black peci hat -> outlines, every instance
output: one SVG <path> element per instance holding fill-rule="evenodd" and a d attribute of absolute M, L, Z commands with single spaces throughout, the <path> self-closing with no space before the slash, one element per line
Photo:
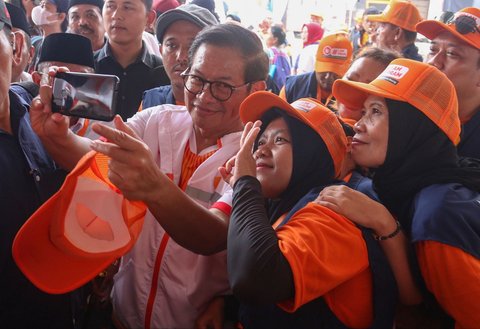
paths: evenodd
<path fill-rule="evenodd" d="M 68 33 L 56 33 L 48 36 L 44 39 L 38 63 L 55 61 L 86 66 L 94 68 L 94 63 L 93 52 L 90 39 L 87 38 L 80 35 Z"/>

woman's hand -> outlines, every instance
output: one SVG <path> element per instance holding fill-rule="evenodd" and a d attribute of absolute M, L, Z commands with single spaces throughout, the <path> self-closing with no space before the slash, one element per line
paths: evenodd
<path fill-rule="evenodd" d="M 256 176 L 256 163 L 253 154 L 253 146 L 261 127 L 262 122 L 258 120 L 254 123 L 250 122 L 246 123 L 240 142 L 240 149 L 236 156 L 232 157 L 224 166 L 219 168 L 219 171 L 223 179 L 232 187 L 239 178 L 243 176 Z"/>
<path fill-rule="evenodd" d="M 357 224 L 371 229 L 379 236 L 387 235 L 394 231 L 396 227 L 396 221 L 387 209 L 380 203 L 373 200 L 366 195 L 360 192 L 343 185 L 336 185 L 324 188 L 314 202 L 330 209 L 342 215 Z"/>

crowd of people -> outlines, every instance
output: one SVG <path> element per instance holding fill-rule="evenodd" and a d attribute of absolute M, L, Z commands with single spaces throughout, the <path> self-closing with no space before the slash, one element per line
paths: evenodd
<path fill-rule="evenodd" d="M 439 20 L 424 20 L 412 1 L 394 0 L 382 11 L 368 7 L 350 31 L 325 31 L 322 14 L 315 11 L 301 29 L 302 48 L 293 52 L 283 25 L 265 18 L 256 29 L 244 27 L 239 16 L 230 12 L 221 23 L 214 1 L 195 0 L 183 5 L 175 0 L 30 0 L 8 3 L 0 0 L 0 202 L 0 323 L 7 328 L 480 328 L 480 43 L 480 9 L 470 6 Z M 58 73 L 111 74 L 120 78 L 114 101 L 117 116 L 110 123 L 52 112 L 53 84 Z M 423 59 L 414 43 L 419 32 L 431 41 L 428 54 Z"/>

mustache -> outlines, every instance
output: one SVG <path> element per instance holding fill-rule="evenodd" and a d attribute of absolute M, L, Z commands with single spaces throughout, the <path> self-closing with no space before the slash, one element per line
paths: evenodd
<path fill-rule="evenodd" d="M 79 32 L 93 33 L 94 31 L 93 29 L 85 25 L 80 25 L 78 29 Z"/>

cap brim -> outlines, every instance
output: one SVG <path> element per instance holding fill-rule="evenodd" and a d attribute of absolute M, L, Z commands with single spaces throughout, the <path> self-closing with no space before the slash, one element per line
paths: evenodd
<path fill-rule="evenodd" d="M 157 22 L 155 31 L 156 33 L 157 39 L 160 43 L 163 41 L 163 37 L 166 29 L 174 22 L 180 20 L 185 20 L 190 22 L 202 28 L 206 27 L 207 25 L 206 23 L 184 11 L 176 9 L 171 10 L 166 12 L 160 16 Z M 160 30 L 160 25 L 162 26 Z"/>
<path fill-rule="evenodd" d="M 266 91 L 258 91 L 248 96 L 242 103 L 240 107 L 240 118 L 244 124 L 248 122 L 254 122 L 260 119 L 265 112 L 274 107 L 283 110 L 291 115 L 304 121 L 296 112 L 297 112 L 289 103 L 276 95 L 270 92 Z"/>
<path fill-rule="evenodd" d="M 460 33 L 458 33 L 453 25 L 447 25 L 439 21 L 431 20 L 427 20 L 421 22 L 416 25 L 417 32 L 423 35 L 429 39 L 432 40 L 442 33 L 446 31 L 452 34 L 456 37 L 462 40 L 475 48 L 480 49 L 480 44 L 475 44 L 469 39 Z"/>
<path fill-rule="evenodd" d="M 366 99 L 370 95 L 374 95 L 395 100 L 407 101 L 406 100 L 396 95 L 370 84 L 345 80 L 341 79 L 337 79 L 333 84 L 332 93 L 338 102 L 343 103 L 352 110 L 361 110 Z"/>
<path fill-rule="evenodd" d="M 379 14 L 377 15 L 367 15 L 367 20 L 375 22 L 387 22 L 387 20 L 383 14 Z"/>
<path fill-rule="evenodd" d="M 52 216 L 48 216 L 48 212 L 52 209 L 42 206 L 36 213 L 36 215 L 28 220 L 19 231 L 14 241 L 12 250 L 13 256 L 17 265 L 28 279 L 36 286 L 43 291 L 53 294 L 59 294 L 71 291 L 85 284 L 110 265 L 118 257 L 111 255 L 100 256 L 90 259 L 82 258 L 62 252 L 54 245 L 50 239 L 50 226 Z M 58 204 L 63 201 L 58 192 L 47 203 L 53 203 Z"/>

